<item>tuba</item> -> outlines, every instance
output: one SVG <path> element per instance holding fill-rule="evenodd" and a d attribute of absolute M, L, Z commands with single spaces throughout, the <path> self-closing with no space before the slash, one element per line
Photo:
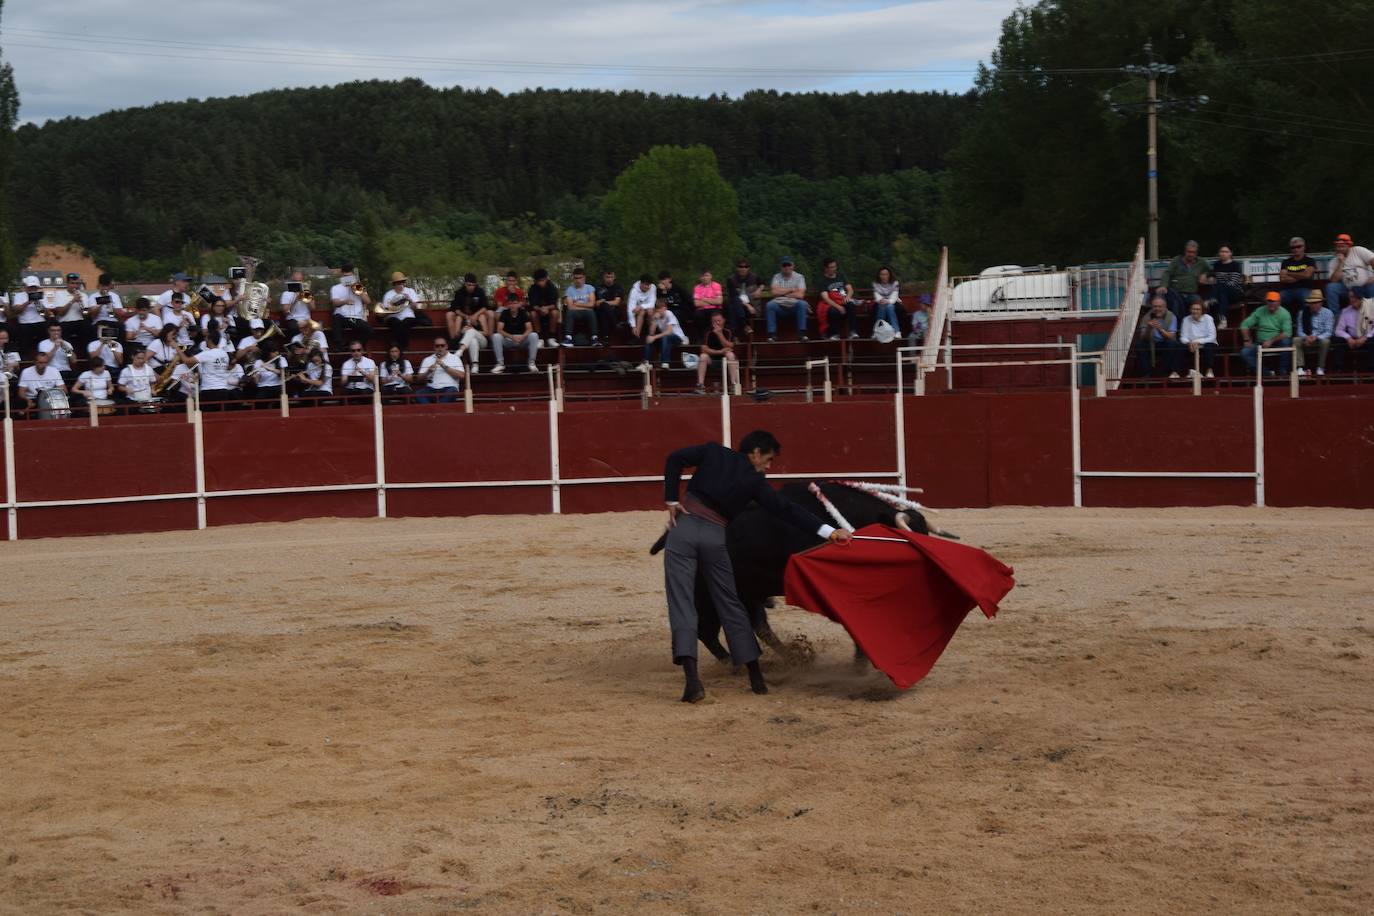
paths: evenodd
<path fill-rule="evenodd" d="M 264 321 L 268 318 L 270 290 L 266 284 L 254 281 L 255 268 L 261 262 L 253 257 L 241 256 L 239 259 L 245 270 L 243 294 L 236 307 L 238 318 L 248 321 Z"/>

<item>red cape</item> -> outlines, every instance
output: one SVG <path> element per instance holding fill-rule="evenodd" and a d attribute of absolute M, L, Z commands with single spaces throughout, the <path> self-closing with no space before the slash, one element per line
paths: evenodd
<path fill-rule="evenodd" d="M 859 530 L 856 535 L 899 539 L 903 543 L 856 540 L 847 545 L 829 544 L 790 557 L 784 579 L 786 601 L 841 623 L 870 660 L 900 688 L 906 689 L 928 674 L 969 611 L 979 606 L 989 619 L 997 613 L 999 601 L 1014 587 L 1013 570 L 982 550 L 947 540 L 873 524 Z"/>

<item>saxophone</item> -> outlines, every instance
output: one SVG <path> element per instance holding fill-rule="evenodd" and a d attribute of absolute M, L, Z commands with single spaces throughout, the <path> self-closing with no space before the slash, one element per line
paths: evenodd
<path fill-rule="evenodd" d="M 249 321 L 264 321 L 268 318 L 270 290 L 266 284 L 254 281 L 255 268 L 261 262 L 253 257 L 241 256 L 239 259 L 245 270 L 243 295 L 236 307 L 238 318 Z"/>

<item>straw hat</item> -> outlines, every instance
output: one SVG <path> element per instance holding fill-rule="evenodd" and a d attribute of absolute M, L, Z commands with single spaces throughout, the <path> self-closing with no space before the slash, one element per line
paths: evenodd
<path fill-rule="evenodd" d="M 406 282 L 408 279 L 403 271 L 395 271 L 391 276 L 391 283 L 400 282 Z"/>

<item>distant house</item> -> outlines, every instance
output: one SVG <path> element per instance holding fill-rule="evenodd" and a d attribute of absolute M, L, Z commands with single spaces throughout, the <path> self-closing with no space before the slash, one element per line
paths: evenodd
<path fill-rule="evenodd" d="M 57 270 L 25 268 L 20 277 L 36 276 L 41 287 L 45 289 L 65 287 L 64 274 Z M 17 284 L 22 288 L 22 283 Z"/>
<path fill-rule="evenodd" d="M 318 279 L 331 278 L 338 275 L 339 271 L 330 267 L 321 265 L 305 266 L 293 267 L 287 272 L 288 276 L 297 271 L 301 272 L 306 279 Z"/>

